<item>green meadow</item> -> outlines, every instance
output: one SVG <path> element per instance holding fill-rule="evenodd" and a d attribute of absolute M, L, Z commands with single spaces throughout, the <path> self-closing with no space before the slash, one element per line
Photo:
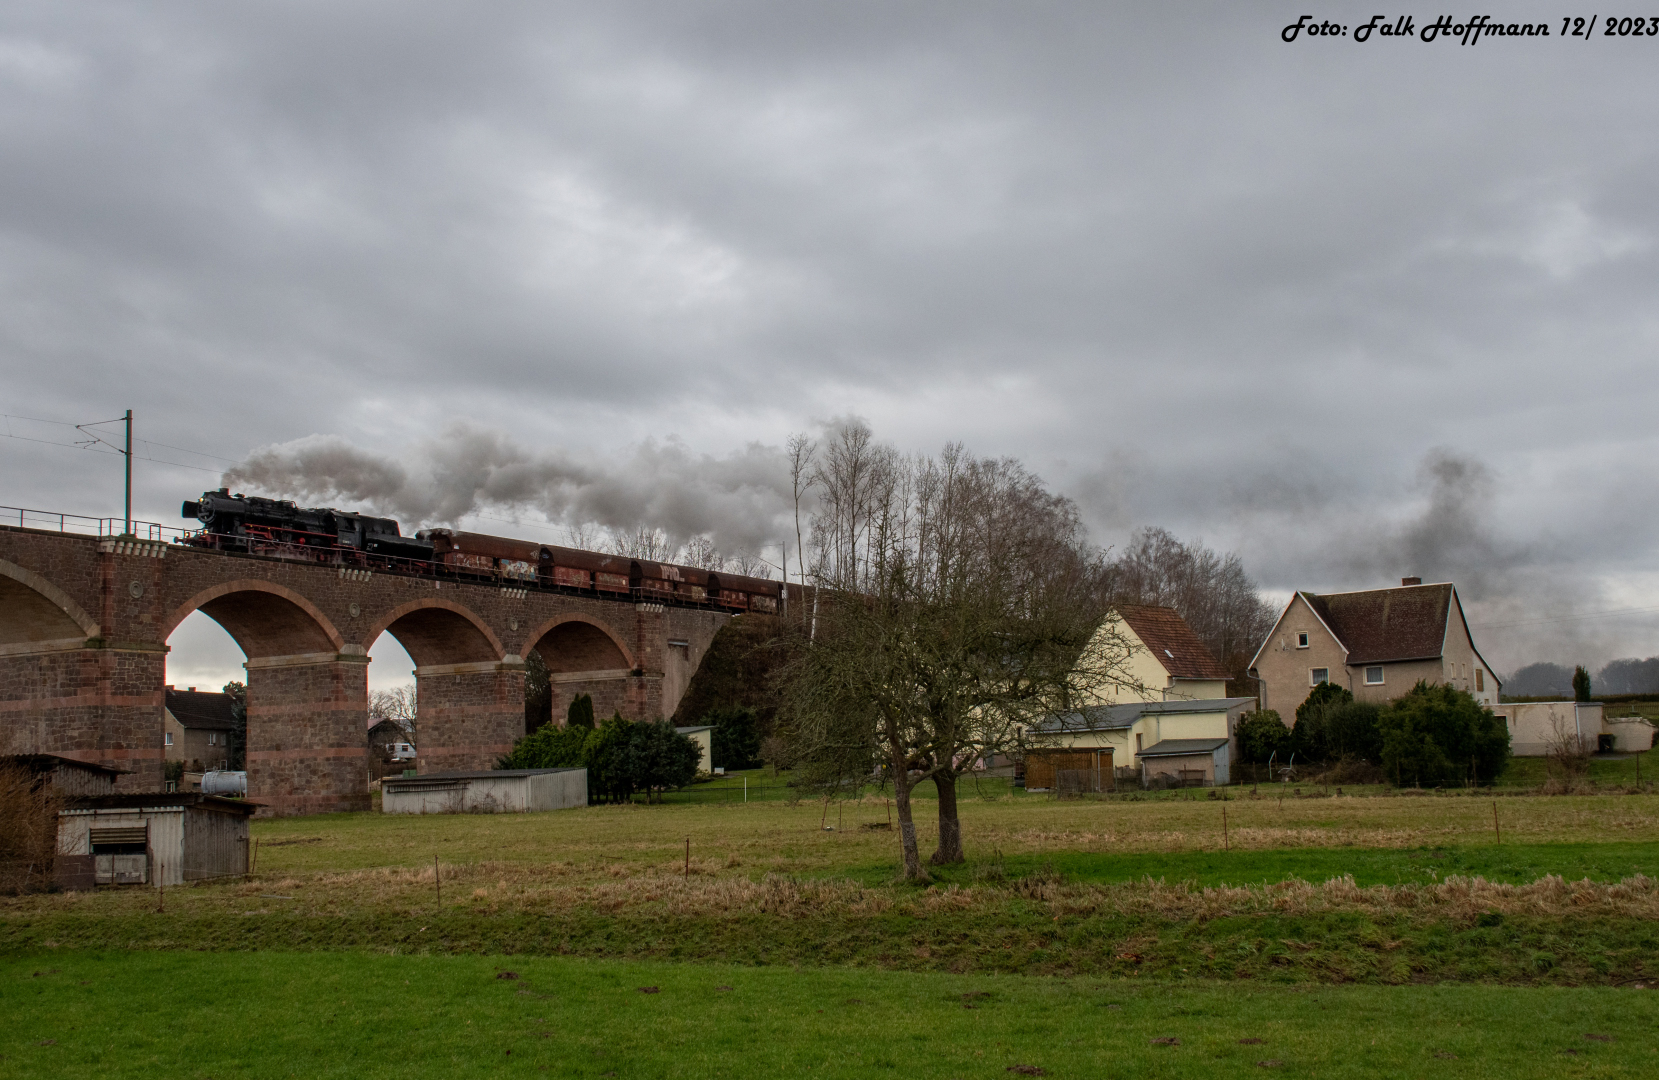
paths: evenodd
<path fill-rule="evenodd" d="M 1224 983 L 1175 985 L 1082 977 L 1065 979 L 485 956 L 392 956 L 355 953 L 50 952 L 0 956 L 0 1077 L 169 1075 L 218 1078 L 470 1076 L 684 1078 L 758 1076 L 973 1078 L 1048 1076 L 1254 1077 L 1264 1074 L 1306 1077 L 1643 1077 L 1659 1071 L 1659 994 L 1644 990 L 1338 986 L 1277 987 Z"/>

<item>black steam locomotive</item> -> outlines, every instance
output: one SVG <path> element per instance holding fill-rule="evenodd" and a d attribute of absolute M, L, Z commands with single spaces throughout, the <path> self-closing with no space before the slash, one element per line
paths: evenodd
<path fill-rule="evenodd" d="M 448 529 L 422 530 L 415 537 L 402 536 L 398 521 L 332 509 L 301 508 L 289 501 L 245 496 L 220 489 L 183 504 L 182 516 L 200 521 L 204 528 L 185 537 L 186 544 L 228 552 L 424 576 L 433 576 L 635 600 L 770 613 L 778 611 L 782 586 L 770 580 Z"/>

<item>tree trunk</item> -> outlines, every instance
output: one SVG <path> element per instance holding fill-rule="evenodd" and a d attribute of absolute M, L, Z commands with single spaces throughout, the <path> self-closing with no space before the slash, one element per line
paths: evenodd
<path fill-rule="evenodd" d="M 929 860 L 932 865 L 948 865 L 961 863 L 965 861 L 961 838 L 961 827 L 958 814 L 957 791 L 957 779 L 956 775 L 941 772 L 934 775 L 934 781 L 938 792 L 939 816 L 938 848 Z"/>
<path fill-rule="evenodd" d="M 894 799 L 898 812 L 900 837 L 905 881 L 922 881 L 926 876 L 921 864 L 912 812 L 911 787 L 905 764 L 902 760 L 895 765 L 894 786 Z"/>

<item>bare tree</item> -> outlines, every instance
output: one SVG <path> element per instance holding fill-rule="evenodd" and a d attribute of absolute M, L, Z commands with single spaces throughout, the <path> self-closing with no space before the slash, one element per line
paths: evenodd
<path fill-rule="evenodd" d="M 801 511 L 803 501 L 815 483 L 813 471 L 817 445 L 804 434 L 794 434 L 788 439 L 787 448 L 789 454 L 796 538 L 797 566 L 803 593 L 806 586 L 806 571 Z M 783 565 L 784 590 L 786 601 L 789 581 L 787 547 L 785 542 Z M 805 618 L 804 605 L 801 617 Z"/>
<path fill-rule="evenodd" d="M 960 446 L 949 446 L 936 458 L 905 458 L 873 441 L 863 425 L 847 425 L 823 451 L 818 511 L 813 518 L 813 583 L 826 597 L 821 632 L 790 666 L 784 680 L 784 710 L 808 774 L 825 784 L 882 766 L 893 782 L 906 878 L 922 877 L 910 799 L 916 785 L 931 778 L 939 792 L 939 845 L 930 861 L 939 864 L 963 861 L 956 783 L 986 755 L 1013 749 L 1025 728 L 1045 715 L 1104 697 L 1116 686 L 1131 685 L 1129 644 L 1102 622 L 1103 557 L 1085 541 L 1076 508 L 1013 460 L 972 459 Z"/>
<path fill-rule="evenodd" d="M 741 551 L 724 559 L 722 568 L 729 572 L 757 578 L 767 579 L 771 577 L 772 565 L 758 554 L 751 551 Z"/>
<path fill-rule="evenodd" d="M 685 546 L 677 558 L 682 564 L 712 571 L 724 570 L 726 561 L 708 536 L 694 536 Z"/>
<path fill-rule="evenodd" d="M 606 530 L 596 524 L 587 521 L 579 524 L 566 524 L 563 528 L 566 545 L 581 550 L 598 551 L 607 546 L 608 536 Z"/>
<path fill-rule="evenodd" d="M 1239 674 L 1271 628 L 1276 611 L 1263 600 L 1236 554 L 1221 555 L 1198 542 L 1185 544 L 1166 530 L 1154 527 L 1137 530 L 1124 552 L 1111 564 L 1107 580 L 1110 601 L 1117 604 L 1172 606 L 1225 667 Z"/>
<path fill-rule="evenodd" d="M 37 775 L 20 763 L 0 763 L 0 895 L 43 890 L 51 885 L 58 849 L 59 814 L 67 802 L 65 795 L 44 776 Z"/>
<path fill-rule="evenodd" d="M 371 691 L 368 700 L 368 717 L 377 723 L 389 720 L 395 722 L 409 734 L 409 741 L 418 745 L 417 734 L 417 688 L 415 683 L 408 683 L 386 690 Z"/>
<path fill-rule="evenodd" d="M 677 550 L 677 546 L 669 535 L 661 529 L 641 525 L 629 533 L 613 534 L 611 542 L 612 553 L 630 558 L 659 562 L 672 560 Z"/>

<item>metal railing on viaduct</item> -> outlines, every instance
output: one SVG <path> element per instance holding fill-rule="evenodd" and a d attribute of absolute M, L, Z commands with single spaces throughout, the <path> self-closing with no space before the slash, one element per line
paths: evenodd
<path fill-rule="evenodd" d="M 18 511 L 21 526 L 0 521 L 0 754 L 50 753 L 127 770 L 119 790 L 161 791 L 167 638 L 186 616 L 200 610 L 222 625 L 247 656 L 249 798 L 276 814 L 367 809 L 367 671 L 369 649 L 382 633 L 392 634 L 414 660 L 419 703 L 420 769 L 488 768 L 524 731 L 524 655 L 536 649 L 552 670 L 555 716 L 576 693 L 591 693 L 597 714 L 644 718 L 671 715 L 726 612 L 523 587 L 522 583 L 472 582 L 223 553 L 167 542 L 167 534 L 135 529 L 138 538 L 114 537 L 98 520 Z"/>

